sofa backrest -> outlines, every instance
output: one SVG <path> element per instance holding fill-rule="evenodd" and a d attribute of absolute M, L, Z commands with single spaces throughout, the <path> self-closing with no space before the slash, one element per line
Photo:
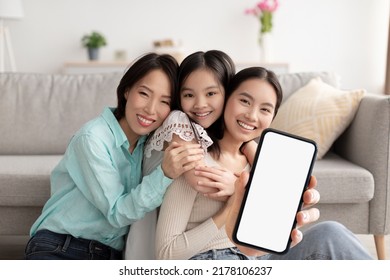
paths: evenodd
<path fill-rule="evenodd" d="M 63 154 L 72 135 L 87 121 L 99 115 L 106 106 L 116 107 L 116 89 L 123 74 L 119 73 L 91 74 L 74 75 L 48 74 L 5 73 L 0 73 L 0 155 L 37 154 Z"/>
<path fill-rule="evenodd" d="M 99 115 L 106 106 L 116 107 L 116 89 L 123 74 L 117 73 L 67 75 L 59 74 L 0 73 L 0 155 L 55 154 L 63 154 L 72 135 L 86 122 Z M 324 82 L 339 88 L 339 81 L 338 76 L 330 72 L 306 72 L 304 73 L 290 73 L 278 75 L 284 94 L 283 103 L 294 92 L 305 85 L 313 78 L 319 76 Z"/>
<path fill-rule="evenodd" d="M 306 85 L 312 78 L 320 77 L 322 81 L 336 88 L 340 88 L 340 80 L 338 75 L 332 72 L 303 72 L 299 73 L 289 73 L 277 75 L 283 90 L 283 103 L 295 92 L 300 88 Z"/>

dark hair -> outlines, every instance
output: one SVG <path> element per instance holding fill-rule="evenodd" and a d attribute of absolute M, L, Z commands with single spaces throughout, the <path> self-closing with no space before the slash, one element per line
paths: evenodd
<path fill-rule="evenodd" d="M 177 95 L 174 99 L 177 103 L 177 108 L 182 111 L 180 94 L 181 88 L 188 76 L 196 70 L 201 69 L 208 69 L 215 75 L 216 79 L 220 82 L 223 87 L 225 91 L 224 103 L 226 103 L 227 98 L 226 96 L 226 92 L 231 79 L 234 77 L 235 71 L 235 65 L 232 59 L 225 53 L 219 50 L 210 50 L 205 52 L 201 51 L 196 52 L 186 57 L 182 62 L 179 67 L 178 74 L 178 89 L 176 93 Z M 215 130 L 214 126 L 215 127 L 221 127 L 223 121 L 220 116 L 209 128 L 206 128 L 206 131 L 213 141 L 217 141 L 219 134 L 222 132 Z"/>
<path fill-rule="evenodd" d="M 170 82 L 171 88 L 171 97 L 172 95 L 171 110 L 174 105 L 174 95 L 177 88 L 177 74 L 178 64 L 176 60 L 171 55 L 165 54 L 148 53 L 144 55 L 137 60 L 131 65 L 122 78 L 117 88 L 117 98 L 118 102 L 117 107 L 114 112 L 114 114 L 117 120 L 122 119 L 125 115 L 125 109 L 127 100 L 125 98 L 125 93 L 133 87 L 135 83 L 136 83 L 145 76 L 152 70 L 160 69 L 167 75 Z"/>
<path fill-rule="evenodd" d="M 244 69 L 240 71 L 232 78 L 230 83 L 226 91 L 226 101 L 225 100 L 224 111 L 226 106 L 226 102 L 237 88 L 244 82 L 250 79 L 260 79 L 268 82 L 274 89 L 276 93 L 277 98 L 273 117 L 274 119 L 282 102 L 283 97 L 283 93 L 282 88 L 278 79 L 275 73 L 262 67 L 250 67 Z M 220 118 L 222 120 L 218 122 L 219 127 L 214 127 L 213 130 L 219 132 L 216 135 L 218 139 L 222 139 L 224 132 L 225 127 L 223 114 Z M 219 157 L 220 153 L 220 149 L 218 141 L 214 141 L 213 145 L 208 149 Z"/>
<path fill-rule="evenodd" d="M 235 65 L 232 59 L 225 53 L 219 50 L 210 50 L 205 52 L 201 51 L 196 52 L 189 55 L 182 61 L 179 67 L 178 74 L 178 89 L 176 93 L 177 95 L 174 99 L 177 103 L 176 105 L 178 109 L 182 110 L 180 99 L 180 94 L 181 88 L 183 84 L 189 75 L 196 70 L 201 69 L 207 69 L 211 71 L 224 88 L 226 92 L 226 90 L 231 78 L 235 75 Z"/>
<path fill-rule="evenodd" d="M 228 87 L 226 93 L 227 97 L 226 101 L 230 97 L 233 92 L 244 82 L 248 80 L 253 78 L 255 79 L 259 79 L 267 81 L 274 89 L 276 93 L 277 99 L 274 112 L 274 117 L 275 117 L 281 104 L 283 97 L 283 93 L 282 88 L 276 74 L 272 71 L 262 67 L 250 67 L 244 69 L 240 71 L 232 78 L 231 82 Z"/>

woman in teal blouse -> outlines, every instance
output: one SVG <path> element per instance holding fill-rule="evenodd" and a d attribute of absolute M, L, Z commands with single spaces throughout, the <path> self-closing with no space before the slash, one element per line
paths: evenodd
<path fill-rule="evenodd" d="M 159 55 L 151 53 L 143 56 L 130 67 L 121 80 L 117 89 L 118 104 L 116 108 L 105 108 L 101 115 L 84 125 L 72 138 L 64 156 L 51 174 L 51 197 L 46 203 L 40 216 L 31 228 L 31 238 L 26 246 L 25 259 L 121 259 L 125 236 L 129 229 L 129 225 L 160 205 L 166 190 L 172 181 L 186 171 L 194 167 L 196 161 L 203 157 L 203 151 L 199 145 L 179 145 L 175 142 L 166 150 L 162 163 L 149 175 L 142 178 L 141 170 L 144 143 L 148 134 L 160 126 L 171 110 L 171 98 L 176 87 L 177 62 L 170 55 Z"/>

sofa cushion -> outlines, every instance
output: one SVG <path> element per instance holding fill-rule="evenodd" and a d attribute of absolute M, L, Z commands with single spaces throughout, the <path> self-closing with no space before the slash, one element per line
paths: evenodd
<path fill-rule="evenodd" d="M 340 77 L 336 74 L 332 72 L 302 72 L 300 73 L 293 73 L 279 74 L 278 79 L 281 85 L 283 92 L 283 103 L 295 92 L 302 87 L 309 83 L 310 80 L 314 78 L 319 77 L 326 83 L 336 88 L 340 88 Z"/>
<path fill-rule="evenodd" d="M 50 196 L 50 173 L 58 163 L 62 157 L 62 155 L 56 155 L 36 156 L 33 155 L 29 156 L 0 156 L 0 206 L 38 206 L 42 207 Z"/>
<path fill-rule="evenodd" d="M 45 156 L 0 156 L 0 206 L 43 206 L 50 195 L 50 174 L 62 157 L 62 155 L 49 155 Z M 321 160 L 315 162 L 313 173 L 319 182 L 317 188 L 321 195 L 320 203 L 355 203 L 366 202 L 372 199 L 374 192 L 374 182 L 372 174 L 367 170 L 352 163 L 331 152 L 330 152 Z"/>
<path fill-rule="evenodd" d="M 315 162 L 313 173 L 316 177 L 318 181 L 317 188 L 321 196 L 319 204 L 323 203 L 327 204 L 334 203 L 355 203 L 368 202 L 373 198 L 374 192 L 374 179 L 372 174 L 367 170 L 346 160 L 331 152 L 330 152 L 321 160 Z"/>
<path fill-rule="evenodd" d="M 277 115 L 273 121 L 271 127 L 314 140 L 317 143 L 318 149 L 317 159 L 321 159 L 330 148 L 334 142 L 350 124 L 356 113 L 360 102 L 364 95 L 365 90 L 340 90 L 325 83 L 318 77 L 312 79 L 307 85 L 301 88 L 292 95 L 286 102 L 282 104 Z"/>
<path fill-rule="evenodd" d="M 105 106 L 116 106 L 116 89 L 122 76 L 120 73 L 67 75 L 55 74 L 0 73 L 0 109 L 1 113 L 0 124 L 0 154 L 16 155 L 31 154 L 63 154 L 71 137 L 84 123 L 100 114 Z"/>

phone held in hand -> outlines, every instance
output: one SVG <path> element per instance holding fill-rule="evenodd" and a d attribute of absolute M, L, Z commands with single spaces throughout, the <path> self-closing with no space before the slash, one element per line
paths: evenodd
<path fill-rule="evenodd" d="M 296 225 L 296 214 L 301 209 L 303 202 L 303 194 L 309 183 L 317 152 L 317 144 L 312 140 L 269 128 L 264 130 L 260 138 L 259 143 L 241 207 L 233 234 L 233 239 L 235 243 L 271 253 L 280 254 L 286 253 L 289 249 L 291 241 L 291 231 Z"/>

